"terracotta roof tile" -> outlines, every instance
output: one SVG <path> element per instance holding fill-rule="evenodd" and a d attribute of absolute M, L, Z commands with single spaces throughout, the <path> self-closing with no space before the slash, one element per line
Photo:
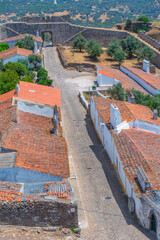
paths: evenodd
<path fill-rule="evenodd" d="M 145 82 L 152 87 L 157 90 L 160 90 L 160 79 L 154 75 L 150 73 L 148 73 L 140 69 L 136 68 L 123 65 L 121 66 L 123 67 L 131 72 L 137 76 Z"/>
<path fill-rule="evenodd" d="M 109 72 L 102 70 L 98 69 L 99 74 L 107 76 L 113 78 L 115 78 L 115 76 L 114 76 Z"/>
<path fill-rule="evenodd" d="M 144 167 L 143 168 L 151 183 L 151 187 L 155 190 L 160 190 L 160 174 L 159 176 L 160 168 L 160 135 L 155 133 L 134 129 L 129 129 L 127 130 L 122 130 L 121 133 L 117 134 L 113 134 L 115 144 L 121 160 L 121 162 L 126 173 L 126 174 L 133 185 L 136 187 L 135 179 L 137 176 L 137 170 L 138 166 Z"/>
<path fill-rule="evenodd" d="M 64 137 L 60 137 L 54 134 L 50 134 L 50 130 L 53 128 L 52 123 L 52 119 L 47 118 L 45 117 L 23 112 L 18 111 L 17 123 L 11 121 L 7 132 L 3 134 L 2 140 L 2 144 L 4 148 L 8 148 L 13 149 L 18 151 L 16 158 L 15 167 L 25 168 L 29 170 L 41 172 L 58 176 L 63 177 L 69 177 L 69 167 L 67 151 L 67 145 Z"/>
<path fill-rule="evenodd" d="M 150 123 L 157 125 L 160 125 L 160 119 L 158 116 L 157 120 L 153 120 L 153 113 L 151 109 L 150 109 L 146 106 L 136 104 L 132 104 L 124 101 L 119 101 L 112 99 L 105 99 L 100 97 L 94 96 L 94 100 L 96 105 L 96 107 L 100 116 L 106 124 L 109 123 L 110 123 L 110 104 L 112 103 L 116 104 L 119 109 L 121 114 L 121 118 L 122 122 L 125 121 L 130 122 L 136 119 Z"/>
<path fill-rule="evenodd" d="M 15 90 L 11 90 L 13 91 L 10 91 L 1 95 L 0 96 L 0 103 L 1 103 L 8 100 L 12 99 L 12 98 L 14 95 Z"/>
<path fill-rule="evenodd" d="M 61 105 L 61 100 L 60 93 L 60 89 L 55 88 L 41 85 L 31 83 L 20 81 L 20 90 L 19 90 L 17 98 L 20 99 L 26 100 L 43 104 L 46 104 L 52 106 L 58 105 L 56 106 L 60 107 Z"/>
<path fill-rule="evenodd" d="M 136 82 L 131 78 L 122 72 L 120 70 L 111 68 L 106 66 L 100 65 L 100 66 L 103 70 L 108 72 L 114 76 L 114 79 L 121 81 L 122 84 L 125 90 L 130 89 L 134 89 L 142 92 L 146 94 L 148 94 L 148 92 Z"/>
<path fill-rule="evenodd" d="M 28 50 L 26 49 L 20 48 L 17 46 L 15 46 L 15 47 L 7 49 L 7 50 L 0 52 L 0 59 L 4 59 L 3 60 L 7 59 L 16 55 L 26 56 L 27 57 L 34 52 L 32 50 Z"/>
<path fill-rule="evenodd" d="M 134 120 L 135 120 L 135 118 L 131 111 L 128 108 L 123 101 L 119 101 L 111 99 L 105 99 L 100 97 L 94 96 L 94 100 L 96 105 L 97 110 L 100 116 L 104 122 L 105 124 L 110 123 L 110 104 L 112 103 L 116 104 L 120 111 L 121 115 L 122 122 L 125 121 L 130 122 Z"/>

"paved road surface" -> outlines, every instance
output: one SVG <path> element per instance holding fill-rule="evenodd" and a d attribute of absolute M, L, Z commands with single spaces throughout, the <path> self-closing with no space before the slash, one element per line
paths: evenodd
<path fill-rule="evenodd" d="M 104 151 L 102 146 L 96 134 L 89 116 L 86 115 L 86 112 L 80 103 L 77 96 L 78 90 L 74 83 L 77 77 L 84 76 L 84 82 L 85 80 L 85 73 L 80 73 L 73 71 L 68 71 L 63 68 L 60 63 L 55 48 L 50 47 L 44 49 L 45 66 L 49 73 L 49 76 L 53 78 L 55 86 L 61 89 L 62 107 L 62 113 L 64 132 L 68 145 L 71 164 L 71 175 L 76 174 L 76 180 L 70 180 L 75 192 L 75 196 L 79 203 L 79 219 L 82 229 L 82 235 L 81 239 L 90 240 L 138 240 L 153 239 L 153 237 L 149 231 L 143 229 L 138 223 L 135 217 L 129 213 L 127 206 L 127 200 L 120 185 L 113 168 L 108 157 Z M 108 196 L 108 200 L 104 198 Z"/>

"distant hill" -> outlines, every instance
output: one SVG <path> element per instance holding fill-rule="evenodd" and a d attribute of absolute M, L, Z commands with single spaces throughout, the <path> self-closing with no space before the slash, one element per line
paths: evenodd
<path fill-rule="evenodd" d="M 19 20 L 21 17 L 33 15 L 43 16 L 47 14 L 52 14 L 55 12 L 61 12 L 65 10 L 71 14 L 72 20 L 71 18 L 72 23 L 77 24 L 90 26 L 103 27 L 112 27 L 114 24 L 126 21 L 126 18 L 136 19 L 139 16 L 143 14 L 148 16 L 151 20 L 156 19 L 160 19 L 160 0 L 101 0 L 39 0 L 0 0 L 0 22 L 13 21 Z M 58 3 L 55 5 L 55 1 Z"/>

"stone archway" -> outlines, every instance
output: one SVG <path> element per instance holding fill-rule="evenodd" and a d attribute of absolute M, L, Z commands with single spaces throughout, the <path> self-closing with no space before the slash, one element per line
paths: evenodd
<path fill-rule="evenodd" d="M 42 33 L 41 31 L 41 35 L 43 42 L 43 47 L 53 46 L 53 41 L 52 32 L 50 31 L 43 31 Z"/>

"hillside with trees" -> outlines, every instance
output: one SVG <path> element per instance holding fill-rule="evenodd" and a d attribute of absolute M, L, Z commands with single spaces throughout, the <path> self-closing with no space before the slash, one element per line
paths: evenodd
<path fill-rule="evenodd" d="M 33 16 L 37 15 L 40 16 L 44 16 L 48 14 L 52 15 L 55 12 L 59 12 L 66 11 L 71 14 L 71 19 L 72 23 L 77 24 L 90 26 L 103 27 L 113 27 L 116 23 L 125 22 L 128 17 L 133 20 L 138 18 L 139 16 L 144 15 L 148 16 L 151 20 L 160 18 L 159 12 L 160 6 L 160 0 L 140 0 L 142 1 L 136 0 L 134 2 L 134 4 L 132 0 L 123 0 L 119 1 L 115 0 L 110 1 L 106 0 L 94 0 L 90 1 L 82 0 L 57 0 L 57 4 L 54 4 L 54 1 L 48 0 L 41 1 L 37 0 L 27 0 L 29 1 L 21 0 L 0 0 L 0 22 L 20 20 L 20 17 L 29 16 Z"/>

